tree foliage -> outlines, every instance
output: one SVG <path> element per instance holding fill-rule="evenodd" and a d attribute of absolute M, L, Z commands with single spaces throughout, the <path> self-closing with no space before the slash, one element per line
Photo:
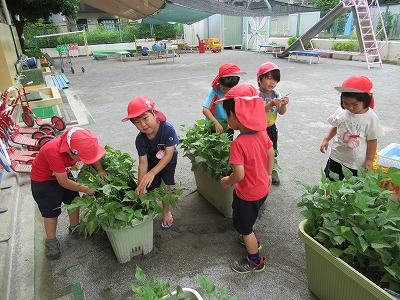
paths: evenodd
<path fill-rule="evenodd" d="M 6 3 L 17 31 L 23 52 L 25 51 L 24 41 L 23 36 L 24 27 L 26 22 L 35 23 L 40 19 L 47 20 L 53 14 L 57 14 L 61 13 L 67 17 L 75 18 L 78 11 L 79 5 L 79 0 L 6 0 Z"/>

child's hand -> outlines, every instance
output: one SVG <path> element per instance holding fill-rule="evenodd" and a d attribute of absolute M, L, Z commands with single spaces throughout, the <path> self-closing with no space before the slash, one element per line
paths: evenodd
<path fill-rule="evenodd" d="M 365 164 L 365 168 L 368 169 L 372 169 L 373 167 L 373 160 L 366 160 Z"/>
<path fill-rule="evenodd" d="M 288 96 L 285 96 L 279 100 L 282 100 L 280 101 L 281 105 L 287 105 L 289 103 L 289 99 Z"/>
<path fill-rule="evenodd" d="M 281 103 L 281 99 L 277 98 L 273 98 L 275 99 L 272 99 L 271 103 L 273 103 L 273 106 L 279 106 Z"/>
<path fill-rule="evenodd" d="M 215 129 L 217 133 L 223 133 L 224 131 L 223 127 L 222 126 L 219 122 L 216 121 L 214 124 L 215 125 Z"/>
<path fill-rule="evenodd" d="M 109 174 L 104 170 L 102 170 L 98 172 L 99 177 L 103 180 L 105 181 L 106 180 L 106 176 Z"/>
<path fill-rule="evenodd" d="M 141 180 L 138 185 L 138 186 L 135 191 L 136 191 L 137 195 L 140 197 L 143 193 L 146 188 L 150 187 L 151 184 L 154 179 L 155 175 L 150 171 L 151 172 L 146 173 Z"/>
<path fill-rule="evenodd" d="M 320 147 L 320 151 L 323 153 L 326 153 L 324 152 L 328 149 L 329 143 L 330 142 L 326 140 L 326 139 L 324 139 Z"/>
<path fill-rule="evenodd" d="M 95 191 L 93 190 L 88 187 L 87 186 L 87 190 L 84 192 L 90 196 L 93 196 L 95 193 Z"/>
<path fill-rule="evenodd" d="M 220 183 L 220 185 L 225 189 L 229 187 L 231 185 L 227 184 L 229 183 L 229 176 L 228 176 L 221 178 Z"/>

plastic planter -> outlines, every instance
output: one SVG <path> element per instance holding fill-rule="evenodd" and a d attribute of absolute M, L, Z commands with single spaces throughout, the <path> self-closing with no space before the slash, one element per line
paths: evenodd
<path fill-rule="evenodd" d="M 103 226 L 103 228 L 106 232 L 118 261 L 120 263 L 125 263 L 131 260 L 135 256 L 142 254 L 146 254 L 152 251 L 153 247 L 153 217 L 145 216 L 144 221 L 133 220 L 132 225 L 121 229 L 114 229 Z"/>
<path fill-rule="evenodd" d="M 191 300 L 196 300 L 196 299 L 200 300 L 204 300 L 203 299 L 199 293 L 197 291 L 190 288 L 182 288 L 183 291 L 185 295 L 185 297 Z M 167 295 L 162 298 L 164 300 L 176 300 L 176 291 L 175 291 L 170 294 L 172 295 Z"/>
<path fill-rule="evenodd" d="M 335 257 L 325 248 L 310 236 L 306 232 L 306 224 L 307 220 L 303 220 L 299 226 L 298 234 L 300 238 L 305 244 L 306 261 L 308 284 L 309 289 L 320 299 L 329 300 L 396 300 L 391 295 L 340 259 Z"/>
<path fill-rule="evenodd" d="M 204 172 L 200 167 L 194 171 L 194 174 L 198 192 L 209 202 L 222 213 L 225 217 L 230 218 L 232 217 L 233 186 L 224 190 L 218 182 L 211 177 L 211 171 Z"/>

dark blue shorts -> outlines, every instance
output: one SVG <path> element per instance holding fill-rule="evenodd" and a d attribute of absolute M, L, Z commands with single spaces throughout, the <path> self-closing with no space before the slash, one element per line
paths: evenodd
<path fill-rule="evenodd" d="M 336 179 L 334 179 L 328 174 L 331 172 L 338 174 L 339 178 L 339 180 L 343 180 L 344 179 L 344 175 L 342 169 L 342 164 L 339 163 L 329 158 L 325 168 L 324 171 L 324 172 L 326 176 L 330 181 L 334 181 Z M 353 169 L 348 169 L 354 174 L 352 175 L 357 176 L 358 171 Z"/>
<path fill-rule="evenodd" d="M 245 235 L 250 235 L 253 231 L 253 227 L 257 219 L 260 207 L 262 206 L 266 199 L 268 195 L 267 195 L 260 199 L 255 201 L 247 201 L 240 199 L 237 195 L 235 189 L 233 192 L 233 203 L 232 201 L 233 214 L 232 218 L 233 220 L 233 224 L 235 228 L 240 234 Z"/>
<path fill-rule="evenodd" d="M 31 189 L 33 197 L 36 202 L 41 213 L 43 218 L 51 218 L 58 217 L 61 213 L 61 208 L 62 203 L 66 204 L 70 204 L 74 198 L 79 196 L 78 192 L 69 190 L 64 188 L 59 184 L 57 180 L 47 180 L 49 181 L 39 182 L 31 181 Z M 68 174 L 69 179 L 73 179 L 72 174 Z"/>
<path fill-rule="evenodd" d="M 166 185 L 175 185 L 174 177 L 176 166 L 175 162 L 174 164 L 168 164 L 155 176 L 153 181 L 148 189 L 149 190 L 151 191 L 161 186 L 161 179 L 165 184 Z M 148 171 L 149 171 L 156 166 L 149 163 L 148 167 Z"/>

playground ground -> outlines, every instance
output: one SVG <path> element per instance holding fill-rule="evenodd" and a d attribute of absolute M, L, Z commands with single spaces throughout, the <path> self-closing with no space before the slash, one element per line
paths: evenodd
<path fill-rule="evenodd" d="M 146 95 L 154 100 L 157 108 L 163 112 L 181 135 L 180 125 L 192 126 L 197 119 L 202 118 L 202 105 L 220 65 L 225 62 L 234 62 L 248 74 L 242 76 L 241 81 L 256 85 L 256 72 L 259 64 L 273 60 L 281 69 L 282 79 L 276 88 L 285 94 L 290 93 L 290 101 L 286 115 L 278 117 L 279 139 L 279 163 L 281 167 L 281 185 L 272 187 L 265 210 L 257 222 L 258 234 L 263 247 L 260 253 L 267 258 L 265 272 L 241 275 L 229 270 L 229 261 L 245 256 L 245 250 L 239 243 L 230 219 L 224 217 L 196 192 L 196 187 L 189 160 L 183 157 L 180 148 L 176 177 L 177 187 L 185 189 L 181 201 L 173 212 L 175 220 L 172 230 L 161 230 L 159 216 L 154 221 L 154 247 L 152 252 L 144 256 L 138 256 L 123 265 L 118 263 L 106 235 L 100 232 L 88 239 L 74 240 L 67 235 L 67 218 L 64 212 L 59 219 L 58 234 L 62 249 L 62 258 L 49 262 L 44 255 L 44 232 L 41 218 L 31 195 L 29 176 L 4 173 L 2 185 L 12 187 L 1 191 L 0 207 L 7 207 L 8 211 L 0 215 L 1 232 L 12 235 L 8 242 L 0 243 L 0 268 L 2 280 L 0 299 L 125 299 L 133 294 L 130 290 L 130 283 L 134 281 L 135 266 L 139 265 L 147 275 L 170 281 L 172 287 L 179 285 L 200 290 L 196 277 L 197 273 L 203 275 L 219 287 L 227 286 L 230 295 L 235 295 L 240 299 L 270 299 L 311 300 L 317 298 L 308 290 L 305 263 L 304 245 L 297 236 L 298 225 L 303 218 L 295 205 L 301 193 L 294 180 L 318 184 L 321 169 L 328 158 L 319 151 L 321 141 L 329 127 L 326 118 L 335 111 L 339 104 L 339 94 L 332 88 L 351 75 L 367 75 L 374 84 L 375 110 L 381 121 L 385 134 L 378 142 L 378 150 L 398 140 L 400 77 L 399 66 L 386 64 L 381 68 L 367 70 L 366 63 L 322 58 L 319 64 L 274 58 L 269 54 L 224 49 L 221 53 L 187 53 L 175 58 L 175 62 L 158 59 L 150 63 L 130 58 L 124 61 L 111 58 L 102 61 L 81 57 L 73 61 L 77 70 L 83 65 L 86 72 L 66 73 L 70 82 L 69 89 L 63 91 L 64 102 L 62 110 L 71 124 L 86 127 L 94 132 L 102 145 L 110 145 L 137 157 L 134 145 L 137 130 L 132 124 L 119 122 L 126 114 L 127 102 L 136 95 Z"/>

